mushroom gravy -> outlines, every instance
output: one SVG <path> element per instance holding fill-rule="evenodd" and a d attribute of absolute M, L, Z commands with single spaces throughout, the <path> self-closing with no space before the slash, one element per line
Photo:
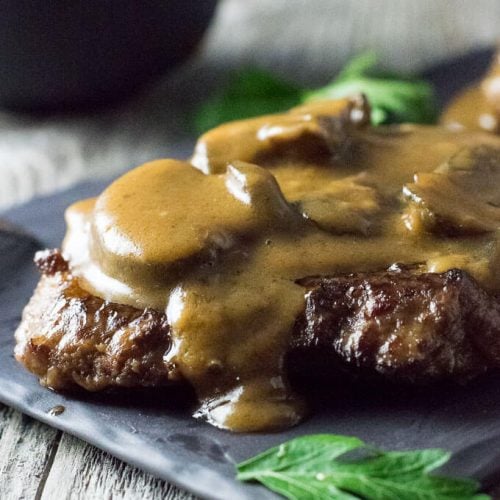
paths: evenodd
<path fill-rule="evenodd" d="M 305 414 L 305 405 L 291 389 L 283 365 L 293 323 L 304 308 L 305 290 L 297 281 L 307 276 L 383 270 L 394 264 L 411 265 L 423 272 L 440 272 L 453 268 L 465 269 L 488 290 L 500 290 L 498 252 L 500 212 L 500 140 L 491 134 L 450 130 L 440 127 L 406 125 L 374 128 L 369 126 L 369 110 L 363 98 L 318 103 L 296 108 L 287 113 L 226 124 L 200 137 L 191 161 L 157 160 L 136 168 L 112 183 L 99 197 L 74 204 L 66 213 L 68 231 L 62 248 L 83 288 L 106 300 L 166 312 L 174 344 L 164 357 L 170 380 L 185 379 L 194 386 L 201 404 L 198 414 L 217 426 L 235 431 L 273 430 L 296 424 Z"/>

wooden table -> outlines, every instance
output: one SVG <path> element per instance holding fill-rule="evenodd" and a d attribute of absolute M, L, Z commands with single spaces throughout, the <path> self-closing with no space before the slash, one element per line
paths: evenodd
<path fill-rule="evenodd" d="M 142 471 L 132 467 L 84 442 L 67 434 L 49 427 L 0 404 L 0 499 L 5 500 L 34 499 L 50 500 L 71 498 L 100 499 L 129 499 L 142 498 L 147 499 L 184 500 L 196 498 Z"/>
<path fill-rule="evenodd" d="M 325 83 L 350 55 L 368 48 L 376 50 L 386 68 L 418 71 L 428 64 L 478 45 L 492 44 L 500 35 L 500 3 L 496 0 L 377 0 L 375 9 L 373 0 L 223 0 L 203 46 L 189 63 L 137 98 L 116 108 L 88 115 L 33 118 L 2 113 L 0 119 L 0 208 L 67 186 L 83 179 L 114 175 L 149 159 L 187 152 L 194 142 L 188 126 L 189 113 L 193 106 L 223 81 L 228 70 L 241 66 L 254 65 L 274 70 L 283 76 L 308 85 Z M 182 499 L 195 498 L 172 486 L 124 463 L 69 435 L 50 428 L 0 404 L 0 500 L 37 499 Z"/>

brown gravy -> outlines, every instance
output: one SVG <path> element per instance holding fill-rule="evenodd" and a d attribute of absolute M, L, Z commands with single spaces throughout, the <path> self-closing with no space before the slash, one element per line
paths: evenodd
<path fill-rule="evenodd" d="M 199 140 L 192 161 L 158 160 L 136 168 L 113 183 L 97 198 L 77 203 L 67 210 L 68 231 L 63 248 L 84 288 L 107 300 L 166 311 L 174 343 L 165 357 L 171 379 L 185 378 L 194 385 L 201 403 L 200 414 L 219 427 L 240 431 L 274 430 L 295 424 L 304 416 L 305 405 L 290 389 L 284 370 L 284 358 L 295 319 L 304 306 L 304 290 L 295 281 L 306 276 L 382 270 L 396 263 L 417 265 L 422 271 L 443 271 L 457 266 L 468 271 L 487 288 L 500 291 L 500 276 L 497 271 L 500 215 L 500 138 L 479 132 L 456 132 L 438 127 L 409 126 L 370 128 L 367 109 L 363 102 L 342 100 L 298 108 L 288 113 L 228 124 L 207 133 Z"/>
<path fill-rule="evenodd" d="M 443 125 L 453 128 L 463 128 L 471 130 L 480 129 L 495 133 L 500 133 L 500 51 L 495 56 L 488 72 L 483 80 L 460 93 L 454 97 L 443 113 L 440 120 Z"/>

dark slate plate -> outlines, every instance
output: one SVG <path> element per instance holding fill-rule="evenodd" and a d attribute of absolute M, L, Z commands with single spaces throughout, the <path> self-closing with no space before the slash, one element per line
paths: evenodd
<path fill-rule="evenodd" d="M 207 498 L 224 499 L 277 498 L 273 494 L 256 485 L 241 484 L 234 480 L 234 464 L 263 450 L 298 435 L 321 432 L 356 435 L 376 445 L 390 449 L 442 447 L 454 452 L 454 457 L 446 469 L 447 473 L 472 476 L 482 481 L 485 488 L 500 481 L 500 375 L 476 381 L 465 387 L 445 386 L 424 390 L 396 390 L 388 388 L 338 387 L 330 394 L 328 403 L 315 402 L 316 410 L 311 418 L 295 429 L 276 434 L 232 435 L 190 418 L 191 404 L 173 391 L 166 390 L 132 394 L 58 394 L 40 387 L 35 378 L 16 363 L 13 357 L 13 334 L 23 307 L 29 298 L 38 277 L 31 262 L 32 255 L 37 245 L 31 237 L 0 228 L 0 401 L 51 425 L 75 435 L 132 464 Z M 72 201 L 99 193 L 104 183 L 88 183 L 54 196 L 37 200 L 5 213 L 4 217 L 38 238 L 41 246 L 55 247 L 59 245 L 64 231 L 63 210 Z M 492 52 L 484 51 L 436 68 L 427 74 L 437 84 L 442 102 L 455 90 L 479 76 L 488 63 Z M 52 415 L 49 409 L 61 404 L 67 409 L 60 415 Z"/>

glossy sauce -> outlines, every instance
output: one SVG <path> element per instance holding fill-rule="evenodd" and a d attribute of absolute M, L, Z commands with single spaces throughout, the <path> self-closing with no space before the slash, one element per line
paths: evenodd
<path fill-rule="evenodd" d="M 471 130 L 480 129 L 495 133 L 500 133 L 500 53 L 496 53 L 490 68 L 484 79 L 480 82 L 461 92 L 455 97 L 452 100 L 445 110 L 440 120 L 443 125 L 453 128 L 463 128 Z"/>
<path fill-rule="evenodd" d="M 443 271 L 457 266 L 468 271 L 487 288 L 499 290 L 498 262 L 499 196 L 483 178 L 500 176 L 500 139 L 488 134 L 452 131 L 436 127 L 405 126 L 372 129 L 367 123 L 369 114 L 364 102 L 343 100 L 302 107 L 285 114 L 226 124 L 201 137 L 191 161 L 159 160 L 133 170 L 110 185 L 97 199 L 81 201 L 67 210 L 68 231 L 63 248 L 84 288 L 107 300 L 166 311 L 174 346 L 164 355 L 171 380 L 185 378 L 195 387 L 200 401 L 200 414 L 216 426 L 237 431 L 274 430 L 295 424 L 304 416 L 305 405 L 291 390 L 283 366 L 293 324 L 304 307 L 304 289 L 295 281 L 306 276 L 383 270 L 395 263 L 413 264 L 423 271 Z"/>

